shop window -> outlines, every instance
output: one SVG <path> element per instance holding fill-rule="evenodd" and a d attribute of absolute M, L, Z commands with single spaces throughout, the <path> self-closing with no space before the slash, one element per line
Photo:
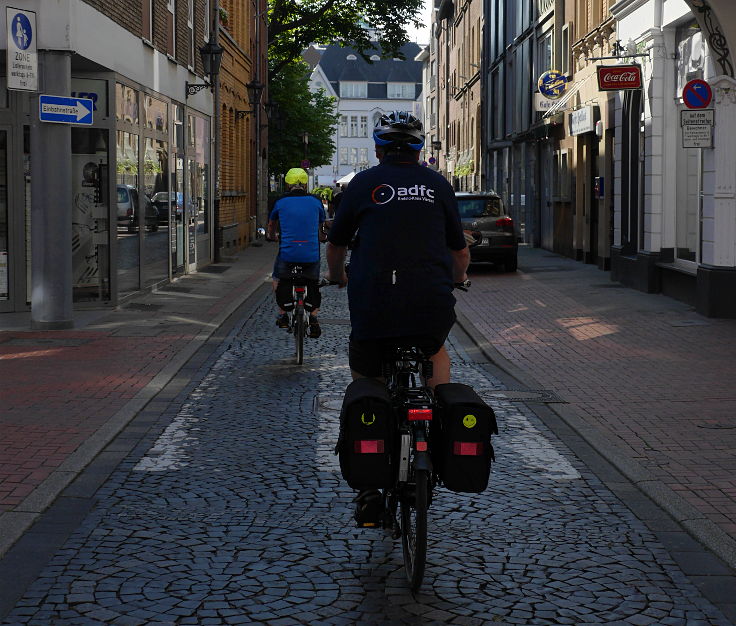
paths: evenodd
<path fill-rule="evenodd" d="M 168 105 L 164 102 L 147 95 L 143 97 L 144 103 L 144 108 L 145 124 L 147 129 L 153 130 L 165 133 L 168 132 Z"/>
<path fill-rule="evenodd" d="M 138 92 L 132 88 L 117 82 L 116 87 L 116 118 L 118 122 L 126 122 L 137 126 L 139 123 L 139 115 Z"/>

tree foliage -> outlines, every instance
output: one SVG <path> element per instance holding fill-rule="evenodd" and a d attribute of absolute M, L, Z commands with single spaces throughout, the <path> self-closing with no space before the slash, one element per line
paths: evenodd
<path fill-rule="evenodd" d="M 371 33 L 365 26 L 375 30 L 375 38 L 378 42 L 383 56 L 401 58 L 400 48 L 407 40 L 405 27 L 409 24 L 421 26 L 418 18 L 423 0 L 295 0 L 269 0 L 269 58 L 275 60 L 271 67 L 272 75 L 278 74 L 287 64 L 296 59 L 312 43 L 324 44 L 335 43 L 354 48 L 367 60 L 376 52 L 371 45 Z"/>
<path fill-rule="evenodd" d="M 276 175 L 283 174 L 293 167 L 299 167 L 304 155 L 305 149 L 303 137 L 304 132 L 308 132 L 307 157 L 312 168 L 330 163 L 335 149 L 334 143 L 332 138 L 338 121 L 334 99 L 321 90 L 313 93 L 309 89 L 309 68 L 304 62 L 296 61 L 285 65 L 280 72 L 272 77 L 269 87 L 270 100 L 276 106 L 270 122 L 269 135 L 269 172 Z"/>

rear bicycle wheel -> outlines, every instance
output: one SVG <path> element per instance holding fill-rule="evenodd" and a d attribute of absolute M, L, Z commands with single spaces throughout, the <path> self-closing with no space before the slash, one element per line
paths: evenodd
<path fill-rule="evenodd" d="M 406 493 L 400 497 L 402 549 L 406 574 L 412 591 L 416 591 L 421 585 L 425 569 L 427 540 L 427 514 L 429 497 L 428 493 L 430 481 L 429 472 L 425 470 L 415 470 L 414 475 L 415 487 L 413 495 Z"/>
<path fill-rule="evenodd" d="M 303 364 L 303 354 L 305 327 L 304 310 L 298 307 L 295 311 L 294 337 L 295 339 L 295 354 L 296 364 L 299 365 Z"/>

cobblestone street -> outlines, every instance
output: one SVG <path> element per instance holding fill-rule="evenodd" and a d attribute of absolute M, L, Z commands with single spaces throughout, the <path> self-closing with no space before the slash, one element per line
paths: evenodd
<path fill-rule="evenodd" d="M 345 291 L 325 289 L 321 339 L 307 341 L 304 366 L 293 365 L 293 338 L 273 325 L 274 306 L 265 292 L 168 404 L 162 402 L 152 429 L 135 419 L 129 428 L 138 429 L 144 437 L 96 494 L 96 503 L 2 622 L 8 624 L 444 624 L 584 624 L 595 623 L 725 625 L 732 623 L 702 595 L 651 530 L 536 416 L 532 406 L 503 393 L 506 386 L 471 355 L 459 332 L 450 338 L 454 380 L 470 383 L 496 410 L 501 435 L 493 439 L 497 457 L 488 491 L 479 495 L 455 494 L 439 488 L 430 510 L 428 560 L 424 585 L 415 597 L 407 590 L 400 545 L 379 531 L 353 529 L 351 491 L 341 478 L 334 450 L 342 391 L 350 380 L 346 351 L 349 328 Z"/>

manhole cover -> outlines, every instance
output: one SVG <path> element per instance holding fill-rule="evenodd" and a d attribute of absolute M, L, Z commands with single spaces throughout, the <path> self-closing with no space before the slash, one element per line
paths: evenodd
<path fill-rule="evenodd" d="M 6 342 L 5 345 L 18 345 L 20 346 L 37 345 L 63 347 L 76 347 L 88 343 L 91 339 L 77 338 L 13 338 Z"/>
<path fill-rule="evenodd" d="M 218 274 L 227 271 L 232 266 L 214 265 L 209 265 L 205 267 L 198 270 L 198 272 L 205 273 L 214 273 Z"/>
<path fill-rule="evenodd" d="M 486 395 L 501 398 L 511 401 L 526 402 L 557 403 L 564 403 L 566 402 L 553 392 L 546 390 L 500 390 L 495 389 L 483 393 Z"/>

